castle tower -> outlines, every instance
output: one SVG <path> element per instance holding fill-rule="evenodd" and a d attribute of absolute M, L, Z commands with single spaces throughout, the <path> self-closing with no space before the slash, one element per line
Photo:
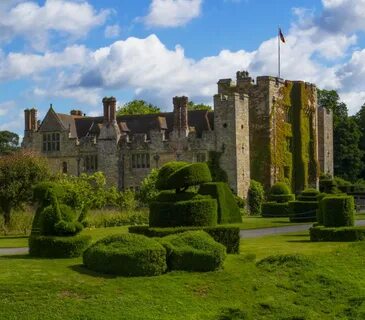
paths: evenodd
<path fill-rule="evenodd" d="M 235 92 L 226 95 L 221 93 L 214 96 L 214 128 L 216 139 L 216 151 L 220 153 L 220 167 L 227 173 L 230 187 L 241 197 L 246 198 L 250 182 L 250 161 L 249 128 L 249 99 L 247 95 L 239 94 Z M 226 80 L 222 80 L 226 85 L 231 86 Z M 223 83 L 219 82 L 218 87 Z"/>
<path fill-rule="evenodd" d="M 113 97 L 108 98 L 106 97 L 102 99 L 103 105 L 103 122 L 98 140 L 97 147 L 98 166 L 99 170 L 103 172 L 107 178 L 108 185 L 118 185 L 119 169 L 119 159 L 118 144 L 121 134 L 120 130 L 117 124 L 116 117 L 116 99 Z"/>

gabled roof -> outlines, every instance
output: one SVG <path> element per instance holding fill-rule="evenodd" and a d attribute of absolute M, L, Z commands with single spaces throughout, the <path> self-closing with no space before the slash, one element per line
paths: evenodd
<path fill-rule="evenodd" d="M 47 113 L 38 131 L 61 131 L 70 130 L 71 137 L 80 138 L 90 135 L 98 135 L 103 121 L 103 117 L 91 117 L 58 113 L 54 112 L 52 106 Z M 147 135 L 152 130 L 164 130 L 168 133 L 173 130 L 174 116 L 173 112 L 164 113 L 141 115 L 125 115 L 117 117 L 117 122 L 122 132 L 128 132 L 132 134 L 146 133 Z M 214 112 L 210 112 L 205 110 L 188 111 L 188 119 L 189 127 L 194 127 L 198 136 L 201 136 L 203 131 L 209 131 L 214 129 Z"/>

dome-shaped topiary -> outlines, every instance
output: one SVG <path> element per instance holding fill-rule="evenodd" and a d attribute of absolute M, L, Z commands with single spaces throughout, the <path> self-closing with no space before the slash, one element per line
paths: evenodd
<path fill-rule="evenodd" d="M 168 180 L 171 175 L 178 170 L 190 164 L 186 162 L 184 162 L 173 161 L 167 163 L 160 168 L 158 172 L 156 183 L 156 188 L 159 190 L 165 190 L 172 189 L 174 188 L 168 185 Z"/>
<path fill-rule="evenodd" d="M 287 195 L 291 194 L 291 191 L 289 187 L 283 182 L 277 182 L 271 187 L 270 191 L 270 195 Z"/>
<path fill-rule="evenodd" d="M 83 262 L 86 267 L 91 270 L 104 273 L 127 276 L 154 276 L 159 275 L 165 272 L 167 268 L 166 261 L 166 250 L 159 242 L 151 238 L 145 236 L 134 234 L 122 234 L 118 235 L 112 235 L 98 241 L 85 251 L 83 255 Z"/>

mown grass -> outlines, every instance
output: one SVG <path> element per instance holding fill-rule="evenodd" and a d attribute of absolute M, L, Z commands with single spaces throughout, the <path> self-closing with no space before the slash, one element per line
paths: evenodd
<path fill-rule="evenodd" d="M 365 319 L 365 243 L 350 244 L 346 243 L 310 243 L 306 232 L 294 234 L 250 239 L 241 241 L 241 255 L 228 255 L 223 271 L 208 273 L 172 272 L 159 277 L 143 278 L 130 278 L 103 276 L 88 271 L 81 266 L 81 259 L 60 260 L 32 259 L 26 256 L 8 257 L 0 257 L 0 319 L 7 319 L 188 319 L 280 319 L 284 320 L 345 319 Z M 84 231 L 93 235 L 94 239 L 119 231 L 126 232 L 125 228 L 109 228 Z"/>

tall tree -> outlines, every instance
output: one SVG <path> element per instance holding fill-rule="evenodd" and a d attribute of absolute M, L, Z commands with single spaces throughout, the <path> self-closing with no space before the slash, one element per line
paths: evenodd
<path fill-rule="evenodd" d="M 42 181 L 48 177 L 48 167 L 45 160 L 31 153 L 22 151 L 18 151 L 0 157 L 0 212 L 3 214 L 5 223 L 8 227 L 11 221 L 11 212 L 25 202 L 30 201 L 32 196 L 32 187 L 39 182 Z"/>
<path fill-rule="evenodd" d="M 0 131 L 0 155 L 5 154 L 7 154 L 18 149 L 19 147 L 19 136 L 15 133 L 8 131 Z"/>
<path fill-rule="evenodd" d="M 318 90 L 318 97 L 319 105 L 333 111 L 333 125 L 334 129 L 333 133 L 334 139 L 334 171 L 336 176 L 339 176 L 347 180 L 354 181 L 360 177 L 364 167 L 363 160 L 364 152 L 360 149 L 359 145 L 362 137 L 362 133 L 356 120 L 348 116 L 348 110 L 346 104 L 341 101 L 338 93 L 334 90 Z"/>
<path fill-rule="evenodd" d="M 118 115 L 129 115 L 148 114 L 154 114 L 159 113 L 161 112 L 160 108 L 149 103 L 143 100 L 134 100 L 125 104 L 118 109 L 117 114 Z"/>
<path fill-rule="evenodd" d="M 200 103 L 201 104 L 196 104 L 192 101 L 189 101 L 188 104 L 188 110 L 190 111 L 199 110 L 203 110 L 212 111 L 212 107 L 209 105 L 204 104 Z"/>
<path fill-rule="evenodd" d="M 359 144 L 359 148 L 361 149 L 364 154 L 362 159 L 364 164 L 365 162 L 365 102 L 360 109 L 353 118 L 356 122 L 359 127 L 361 132 L 361 136 Z M 365 167 L 364 167 L 360 175 L 362 179 L 365 179 Z"/>

